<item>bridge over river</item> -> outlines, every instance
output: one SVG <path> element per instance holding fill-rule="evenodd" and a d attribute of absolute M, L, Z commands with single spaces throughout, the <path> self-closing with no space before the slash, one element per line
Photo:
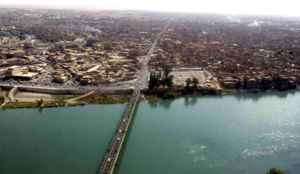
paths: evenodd
<path fill-rule="evenodd" d="M 126 135 L 131 122 L 136 105 L 137 105 L 140 94 L 140 90 L 146 87 L 148 82 L 148 78 L 150 73 L 149 70 L 149 61 L 152 54 L 159 38 L 163 32 L 168 28 L 169 22 L 164 28 L 162 32 L 158 34 L 157 38 L 154 41 L 148 53 L 145 57 L 140 73 L 139 77 L 136 84 L 131 97 L 127 106 L 124 113 L 123 114 L 119 124 L 113 136 L 109 146 L 106 154 L 102 163 L 99 171 L 98 174 L 112 174 L 120 153 Z"/>
<path fill-rule="evenodd" d="M 99 169 L 99 174 L 112 174 L 115 166 L 122 147 L 128 129 L 133 116 L 133 113 L 138 102 L 138 99 L 140 94 L 140 90 L 136 88 L 133 92 L 127 107 L 115 132 L 112 139 L 107 152 L 102 163 L 100 170 Z"/>

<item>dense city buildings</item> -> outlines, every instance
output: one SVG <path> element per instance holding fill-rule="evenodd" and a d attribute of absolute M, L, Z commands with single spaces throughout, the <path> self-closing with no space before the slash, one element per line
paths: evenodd
<path fill-rule="evenodd" d="M 3 157 L 0 161 L 4 167 L 0 168 L 0 173 L 33 173 L 96 173 L 101 174 L 128 173 L 262 173 L 276 164 L 289 174 L 300 173 L 300 155 L 299 104 L 300 96 L 296 89 L 300 90 L 300 18 L 294 17 L 231 15 L 188 13 L 175 13 L 143 11 L 114 11 L 94 9 L 76 9 L 40 8 L 12 6 L 0 9 L 0 132 L 4 143 L 0 142 L 0 153 Z M 271 168 L 268 173 L 283 173 L 279 170 Z M 110 104 L 101 106 L 82 106 L 88 104 Z M 242 95 L 221 95 L 237 93 Z M 16 109 L 14 108 L 37 108 L 35 109 Z M 161 5 L 153 2 L 148 2 L 157 6 Z M 70 106 L 75 108 L 55 108 Z M 240 94 L 246 92 L 259 94 Z M 220 95 L 206 97 L 202 95 Z M 135 117 L 139 118 L 133 123 Z"/>
<path fill-rule="evenodd" d="M 243 89 L 249 91 L 254 91 L 274 89 L 284 90 L 289 89 L 294 89 L 300 81 L 300 48 L 299 44 L 300 40 L 299 20 L 296 18 L 278 18 L 274 17 L 246 16 L 191 15 L 183 15 L 171 21 L 168 30 L 160 40 L 159 48 L 156 50 L 156 54 L 151 61 L 151 66 L 153 70 L 159 68 L 161 64 L 166 64 L 178 68 L 199 68 L 204 71 L 208 71 L 214 75 L 221 84 L 223 88 L 234 89 Z"/>
<path fill-rule="evenodd" d="M 93 12 L 68 11 L 50 10 L 26 10 L 4 9 L 1 13 L 0 32 L 0 56 L 1 66 L 0 71 L 3 82 L 17 81 L 20 83 L 46 85 L 104 85 L 119 82 L 128 82 L 136 79 L 140 70 L 140 66 L 151 45 L 153 40 L 166 24 L 165 20 L 158 20 L 154 21 L 146 15 L 141 15 L 137 14 L 132 16 L 130 12 L 111 15 Z"/>
<path fill-rule="evenodd" d="M 28 85 L 55 86 L 80 86 L 84 85 L 93 86 L 133 86 L 138 79 L 145 58 L 154 40 L 168 23 L 168 27 L 160 38 L 149 63 L 151 72 L 160 72 L 163 66 L 172 66 L 175 86 L 184 86 L 187 78 L 199 78 L 199 88 L 223 89 L 233 89 L 253 91 L 277 89 L 282 90 L 296 88 L 300 81 L 300 25 L 297 18 L 249 16 L 236 16 L 197 14 L 185 14 L 124 11 L 120 12 L 60 10 L 1 9 L 0 18 L 0 71 L 1 83 L 16 83 Z"/>

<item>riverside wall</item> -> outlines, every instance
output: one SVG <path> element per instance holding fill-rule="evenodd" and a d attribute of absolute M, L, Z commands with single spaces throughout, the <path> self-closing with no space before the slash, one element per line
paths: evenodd
<path fill-rule="evenodd" d="M 42 93 L 48 94 L 65 95 L 82 95 L 87 93 L 91 91 L 95 91 L 98 89 L 77 89 L 59 88 L 51 88 L 37 87 L 19 86 L 18 85 L 18 90 L 23 92 Z M 98 91 L 106 95 L 113 95 L 130 94 L 132 93 L 132 89 L 131 88 L 119 89 L 103 89 L 99 88 Z M 0 85 L 1 88 L 7 90 L 9 90 L 13 88 L 15 86 L 7 85 Z"/>

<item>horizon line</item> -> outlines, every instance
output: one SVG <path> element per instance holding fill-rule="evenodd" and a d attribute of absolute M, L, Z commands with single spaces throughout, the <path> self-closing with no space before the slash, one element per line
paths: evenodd
<path fill-rule="evenodd" d="M 26 8 L 39 9 L 47 9 L 68 10 L 72 10 L 93 11 L 129 11 L 144 12 L 163 13 L 167 13 L 188 14 L 201 14 L 218 15 L 222 15 L 243 16 L 258 16 L 279 17 L 284 17 L 295 18 L 300 17 L 300 13 L 299 15 L 291 15 L 273 14 L 269 14 L 249 13 L 237 13 L 217 12 L 211 12 L 191 11 L 182 11 L 162 10 L 154 10 L 144 9 L 126 8 L 122 8 L 102 7 L 98 7 L 100 6 L 95 7 L 84 5 L 86 6 L 78 5 L 67 5 L 69 6 L 64 5 L 60 5 L 40 4 L 1 4 L 0 2 L 0 8 L 11 8 L 22 9 Z"/>

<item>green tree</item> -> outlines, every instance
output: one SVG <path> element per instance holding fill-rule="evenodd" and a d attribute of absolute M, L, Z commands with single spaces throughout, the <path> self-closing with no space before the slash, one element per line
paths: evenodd
<path fill-rule="evenodd" d="M 199 80 L 197 78 L 193 78 L 192 81 L 194 89 L 195 87 L 196 89 L 199 83 Z"/>
<path fill-rule="evenodd" d="M 171 87 L 173 86 L 173 80 L 174 76 L 173 75 L 169 75 L 165 80 L 165 82 L 166 86 Z"/>
<path fill-rule="evenodd" d="M 163 68 L 163 76 L 160 71 L 159 74 L 151 73 L 150 75 L 149 86 L 148 84 L 149 89 L 154 89 L 152 88 L 163 86 L 172 87 L 173 85 L 173 80 L 174 76 L 169 74 L 173 71 L 172 70 L 171 67 L 166 66 L 164 67 Z"/>
<path fill-rule="evenodd" d="M 172 87 L 173 83 L 173 78 L 175 77 L 169 74 L 172 72 L 172 68 L 169 66 L 164 66 L 163 69 L 163 76 L 161 81 L 161 85 L 164 86 Z"/>
<path fill-rule="evenodd" d="M 186 80 L 186 88 L 189 89 L 192 82 L 193 81 L 189 78 L 187 79 Z"/>
<path fill-rule="evenodd" d="M 283 174 L 285 173 L 275 168 L 272 168 L 269 170 L 270 171 L 265 174 Z"/>
<path fill-rule="evenodd" d="M 163 68 L 164 76 L 165 80 L 166 79 L 172 71 L 172 68 L 169 66 L 164 66 Z"/>
<path fill-rule="evenodd" d="M 37 106 L 40 107 L 41 107 L 44 102 L 43 99 L 39 99 L 41 100 L 37 100 Z"/>
<path fill-rule="evenodd" d="M 161 76 L 154 73 L 151 73 L 150 76 L 149 85 L 149 89 L 154 89 L 152 88 L 159 87 L 161 84 L 160 77 Z"/>

